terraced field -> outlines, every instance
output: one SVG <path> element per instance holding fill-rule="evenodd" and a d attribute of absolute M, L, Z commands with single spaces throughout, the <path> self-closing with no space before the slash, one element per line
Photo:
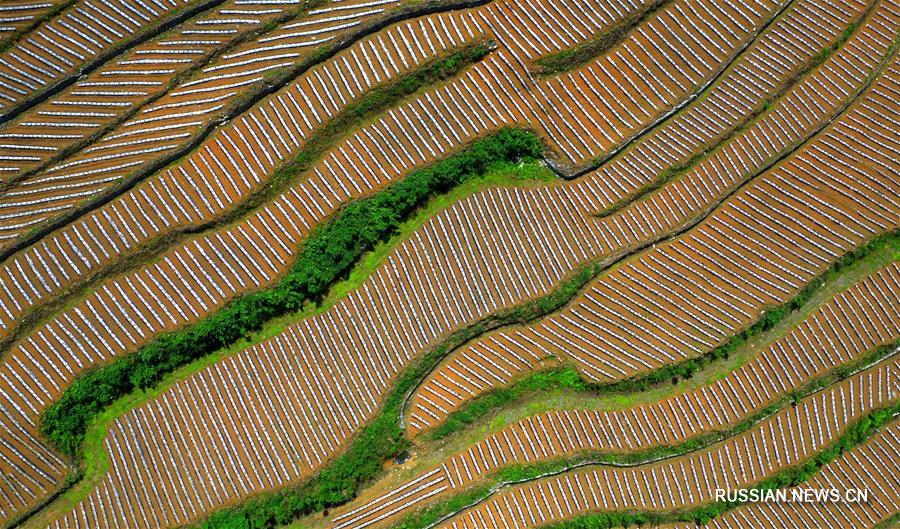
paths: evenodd
<path fill-rule="evenodd" d="M 873 352 L 880 349 L 894 356 L 900 331 L 897 307 L 882 304 L 894 304 L 900 272 L 896 264 L 890 264 L 825 303 L 785 335 L 739 368 L 713 383 L 642 406 L 609 412 L 580 409 L 547 412 L 523 418 L 456 454 L 449 456 L 437 467 L 424 472 L 386 495 L 338 517 L 338 527 L 367 527 L 377 518 L 397 519 L 422 503 L 458 490 L 463 490 L 509 466 L 573 457 L 596 458 L 603 453 L 639 453 L 662 447 L 677 446 L 699 436 L 724 435 L 746 421 L 780 407 L 785 394 L 801 394 L 827 374 L 870 362 Z M 866 315 L 872 310 L 879 315 L 891 315 L 894 319 L 870 320 Z M 841 336 L 851 328 L 854 336 Z M 834 321 L 838 313 L 843 319 Z"/>
<path fill-rule="evenodd" d="M 36 2 L 0 2 L 0 491 L 0 523 L 9 528 L 329 527 L 334 529 L 666 526 L 888 527 L 897 522 L 898 351 L 900 335 L 900 105 L 900 4 L 893 0 L 56 0 Z M 720 496 L 722 490 L 775 490 L 786 495 L 809 489 L 868 490 L 868 501 L 757 502 Z"/>

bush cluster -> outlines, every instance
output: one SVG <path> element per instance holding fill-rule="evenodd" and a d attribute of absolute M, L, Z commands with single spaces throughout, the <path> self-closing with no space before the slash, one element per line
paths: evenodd
<path fill-rule="evenodd" d="M 260 329 L 271 319 L 300 310 L 307 303 L 320 301 L 331 285 L 345 277 L 358 259 L 378 243 L 394 234 L 399 225 L 432 197 L 441 194 L 470 179 L 484 174 L 497 164 L 540 157 L 540 140 L 530 132 L 507 129 L 474 143 L 463 152 L 412 173 L 369 198 L 350 203 L 310 234 L 288 274 L 274 287 L 235 298 L 220 311 L 185 329 L 161 336 L 137 351 L 79 376 L 42 417 L 41 430 L 54 445 L 68 455 L 76 455 L 91 420 L 108 405 L 138 388 L 149 388 L 176 368 L 228 346 Z"/>
<path fill-rule="evenodd" d="M 545 370 L 531 374 L 509 386 L 499 387 L 486 393 L 448 415 L 445 421 L 436 428 L 431 434 L 431 439 L 442 439 L 467 427 L 477 420 L 493 412 L 502 407 L 519 400 L 526 394 L 554 389 L 568 389 L 574 391 L 583 391 L 591 387 L 573 367 Z"/>

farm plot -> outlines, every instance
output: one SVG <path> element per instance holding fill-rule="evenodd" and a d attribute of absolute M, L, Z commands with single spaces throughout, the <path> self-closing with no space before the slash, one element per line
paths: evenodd
<path fill-rule="evenodd" d="M 776 159 L 825 123 L 830 122 L 845 105 L 849 95 L 865 84 L 872 71 L 877 71 L 886 54 L 890 52 L 891 41 L 886 37 L 896 31 L 897 5 L 883 4 L 880 9 L 876 9 L 852 40 L 811 75 L 805 78 L 773 105 L 764 117 L 751 124 L 747 130 L 690 170 L 659 190 L 639 201 L 633 202 L 623 210 L 603 220 L 605 231 L 616 233 L 616 242 L 626 247 L 647 239 L 649 233 L 666 232 L 675 228 L 687 219 L 700 214 L 719 196 L 739 185 L 754 174 L 756 168 Z M 873 134 L 883 138 L 888 131 L 883 124 L 873 127 L 860 122 L 858 115 L 846 126 L 856 133 Z M 853 191 L 832 184 L 831 189 L 839 194 Z M 890 222 L 889 218 L 881 217 L 881 221 Z M 868 212 L 877 216 L 880 212 Z M 875 104 L 886 104 L 884 100 Z"/>
<path fill-rule="evenodd" d="M 283 8 L 250 9 L 240 0 L 230 0 L 211 13 L 205 13 L 130 52 L 78 82 L 61 95 L 36 108 L 0 132 L 0 137 L 16 142 L 0 148 L 11 151 L 1 172 L 7 180 L 42 164 L 59 151 L 113 125 L 121 115 L 141 110 L 102 136 L 96 144 L 6 188 L 0 198 L 0 241 L 9 241 L 109 189 L 148 164 L 179 149 L 207 125 L 221 118 L 238 95 L 262 83 L 264 72 L 276 68 L 285 68 L 310 57 L 322 45 L 344 34 L 356 25 L 384 11 L 388 5 L 375 10 L 342 3 L 343 17 L 356 18 L 356 23 L 335 22 L 327 7 L 301 15 L 282 27 L 304 26 L 316 39 L 265 46 L 266 40 L 279 32 L 270 32 L 213 59 L 211 65 L 205 60 L 212 54 L 282 13 Z M 208 65 L 170 88 L 170 80 L 199 64 Z M 336 86 L 316 87 L 317 93 L 334 93 Z M 147 104 L 141 103 L 162 91 L 166 93 Z M 216 150 L 216 156 L 224 162 L 225 154 Z M 161 208 L 170 204 L 158 201 L 155 205 Z"/>
<path fill-rule="evenodd" d="M 10 108 L 39 93 L 46 88 L 77 73 L 82 66 L 122 44 L 130 41 L 151 23 L 160 23 L 168 19 L 174 13 L 192 4 L 191 0 L 161 0 L 146 2 L 135 0 L 110 0 L 102 2 L 84 0 L 75 3 L 53 18 L 19 38 L 13 48 L 0 54 L 0 109 Z"/>
<path fill-rule="evenodd" d="M 179 226 L 207 221 L 233 206 L 263 181 L 263 174 L 282 164 L 288 155 L 297 151 L 288 143 L 309 120 L 319 121 L 317 108 L 336 104 L 331 101 L 300 101 L 301 97 L 292 97 L 300 105 L 313 106 L 311 111 L 295 110 L 287 97 L 257 106 L 251 115 L 232 121 L 183 162 L 103 207 L 48 237 L 23 253 L 35 262 L 43 244 L 59 245 L 56 254 L 74 262 L 81 261 L 92 273 L 130 249 Z M 316 184 L 320 187 L 346 187 L 335 194 L 335 199 L 346 193 L 356 196 L 374 175 L 384 183 L 397 178 L 411 168 L 443 155 L 468 139 L 506 125 L 531 123 L 535 105 L 529 102 L 541 95 L 507 86 L 509 80 L 521 78 L 516 59 L 502 50 L 485 59 L 483 68 L 474 68 L 462 79 L 434 93 L 430 93 L 388 115 L 343 143 L 344 147 L 332 152 L 332 160 L 311 172 L 318 178 L 331 181 Z M 473 39 L 476 18 L 468 12 L 456 12 L 446 16 L 460 19 L 451 27 L 468 28 L 468 39 Z M 123 221 L 130 216 L 147 219 L 134 231 Z M 734 34 L 745 37 L 757 28 L 751 25 L 731 29 Z M 351 81 L 342 76 L 337 91 L 349 90 L 360 78 Z M 363 158 L 351 167 L 340 158 Z M 102 180 L 99 172 L 79 177 Z M 410 50 L 408 40 L 399 39 L 400 46 Z M 474 94 L 491 94 L 485 102 Z M 306 87 L 295 84 L 302 97 Z M 335 204 L 328 195 L 322 202 Z M 93 255 L 90 260 L 78 258 L 87 254 Z M 77 174 L 83 174 L 87 168 L 78 168 Z M 256 152 L 266 153 L 264 157 L 254 156 Z M 68 274 L 54 273 L 55 278 Z M 292 87 L 281 92 L 290 94 Z"/>
<path fill-rule="evenodd" d="M 840 131 L 832 129 L 800 153 L 739 192 L 720 213 L 689 236 L 657 247 L 662 254 L 624 264 L 590 287 L 583 299 L 559 316 L 543 321 L 524 332 L 546 352 L 574 361 L 588 377 L 598 381 L 626 378 L 710 347 L 752 322 L 765 306 L 778 304 L 812 278 L 829 254 L 833 258 L 878 233 L 897 228 L 897 203 L 879 191 L 857 206 L 845 209 L 853 198 L 831 194 L 821 182 L 822 177 L 855 188 L 864 169 L 822 165 L 817 155 L 858 138 L 850 126 Z M 885 151 L 871 159 L 889 172 L 894 163 Z M 874 184 L 886 190 L 896 184 L 875 175 L 881 171 L 871 167 Z M 632 320 L 632 311 L 645 314 L 640 325 L 623 325 L 622 320 Z M 884 211 L 886 221 L 866 214 L 871 209 Z M 658 341 L 647 342 L 645 328 L 659 334 Z M 677 321 L 687 325 L 683 333 L 671 333 Z M 747 219 L 754 214 L 763 221 L 757 226 Z M 820 174 L 808 175 L 808 166 L 819 168 Z M 748 231 L 734 229 L 738 223 Z"/>
<path fill-rule="evenodd" d="M 664 512 L 704 505 L 715 501 L 715 489 L 733 490 L 750 487 L 789 467 L 801 464 L 825 449 L 845 432 L 846 428 L 872 411 L 897 403 L 898 367 L 894 361 L 889 361 L 857 375 L 836 386 L 802 400 L 796 407 L 785 409 L 743 433 L 705 449 L 682 456 L 635 466 L 601 466 L 566 472 L 557 476 L 514 486 L 459 514 L 438 526 L 443 529 L 523 527 L 537 527 L 594 512 Z M 889 429 L 898 432 L 895 422 Z"/>
<path fill-rule="evenodd" d="M 15 402 L 11 403 L 5 402 L 0 408 L 5 426 L 9 428 L 2 441 L 2 465 L 4 477 L 0 486 L 0 520 L 4 523 L 33 507 L 58 489 L 72 470 L 69 464 L 57 455 L 38 438 L 33 424 L 22 424 L 16 416 L 20 413 Z M 4 372 L 3 378 L 8 381 L 8 375 Z"/>
<path fill-rule="evenodd" d="M 896 448 L 900 442 L 900 430 L 896 422 L 875 434 L 870 440 L 822 468 L 812 479 L 788 491 L 788 497 L 792 497 L 794 490 L 817 489 L 822 490 L 835 488 L 842 491 L 853 489 L 869 491 L 869 501 L 828 502 L 793 502 L 759 503 L 739 507 L 703 525 L 691 523 L 659 525 L 660 529 L 738 529 L 748 527 L 762 527 L 776 525 L 785 529 L 804 529 L 810 527 L 830 527 L 836 529 L 859 529 L 880 527 L 900 510 L 897 476 L 899 471 Z"/>
<path fill-rule="evenodd" d="M 254 227 L 217 235 L 216 241 L 222 245 L 221 255 L 234 260 L 202 273 L 197 261 L 216 254 L 212 246 L 193 246 L 180 259 L 173 257 L 161 264 L 164 268 L 146 269 L 140 274 L 109 285 L 80 308 L 69 312 L 23 343 L 17 354 L 37 359 L 40 353 L 56 359 L 57 371 L 55 375 L 54 396 L 78 372 L 109 357 L 111 351 L 132 350 L 148 332 L 156 332 L 177 322 L 199 317 L 209 304 L 190 302 L 219 291 L 199 286 L 211 276 L 222 277 L 225 270 L 233 270 L 241 279 L 231 278 L 232 284 L 250 285 L 267 270 L 274 275 L 275 261 L 266 251 L 262 235 L 251 240 L 250 235 L 267 233 L 265 224 L 261 221 Z M 488 230 L 505 234 L 504 253 L 517 256 L 509 266 L 504 259 L 492 259 L 495 277 L 524 278 L 518 286 L 498 285 L 497 291 L 488 295 L 471 288 L 461 287 L 464 276 L 446 276 L 447 288 L 430 286 L 426 294 L 408 292 L 408 299 L 415 299 L 416 313 L 429 314 L 428 306 L 454 306 L 454 313 L 442 311 L 434 324 L 428 319 L 428 332 L 444 333 L 493 310 L 499 304 L 510 304 L 526 296 L 545 292 L 588 251 L 572 242 L 585 238 L 587 232 L 570 221 L 564 222 L 565 212 L 580 210 L 581 198 L 560 187 L 543 196 L 517 191 L 497 192 L 480 205 L 456 212 L 455 217 L 444 217 L 446 221 L 430 224 L 435 233 L 403 247 L 406 258 L 394 261 L 395 272 L 421 282 L 420 271 L 442 269 L 451 253 L 428 254 L 445 244 L 447 227 L 466 219 L 471 233 L 459 240 L 481 240 L 486 228 L 480 224 L 489 211 L 503 211 L 510 227 L 518 221 L 522 231 L 531 230 L 531 240 L 557 240 L 554 245 L 532 243 L 523 253 L 516 234 L 495 227 Z M 553 229 L 543 226 L 546 218 L 519 216 L 517 210 L 537 211 L 541 209 L 560 212 L 560 219 Z M 479 263 L 477 247 L 472 247 L 466 260 L 457 265 L 460 270 L 478 271 L 468 263 Z M 284 200 L 275 215 L 284 219 L 291 210 Z M 116 320 L 134 327 L 124 332 L 114 330 Z M 469 299 L 451 299 L 448 292 L 468 293 Z M 434 263 L 417 269 L 407 264 L 414 258 L 422 263 Z M 190 288 L 175 286 L 183 277 L 194 283 Z M 538 264 L 545 276 L 536 276 L 533 262 L 550 264 Z M 427 344 L 433 336 L 418 338 L 415 344 Z M 314 206 L 310 204 L 292 211 L 311 211 Z M 520 267 L 521 274 L 508 274 L 512 266 Z M 53 253 L 48 250 L 46 262 L 52 262 Z M 256 258 L 245 256 L 245 252 L 256 252 Z M 336 158 L 331 167 L 342 167 Z M 489 277 L 488 271 L 480 271 L 479 276 Z M 568 258 L 562 252 L 575 250 Z M 15 393 L 28 394 L 20 387 Z M 34 409 L 43 409 L 44 404 L 38 404 Z M 272 229 L 281 233 L 287 230 Z"/>
<path fill-rule="evenodd" d="M 841 147 L 858 142 L 855 130 L 862 121 L 873 131 L 879 122 L 882 136 L 890 131 L 890 122 L 882 114 L 881 106 L 887 104 L 897 63 L 891 64 L 891 71 L 849 112 L 824 133 L 748 189 L 737 194 L 730 206 L 703 229 L 703 236 L 664 244 L 669 255 L 640 264 L 632 259 L 589 288 L 575 305 L 559 316 L 519 330 L 495 332 L 455 353 L 424 383 L 420 397 L 417 393 L 409 426 L 412 433 L 438 423 L 465 402 L 496 385 L 502 385 L 551 356 L 576 363 L 586 375 L 598 381 L 627 378 L 656 366 L 708 350 L 756 318 L 750 315 L 764 306 L 776 304 L 811 279 L 824 256 L 834 252 L 834 244 L 853 243 L 841 232 L 872 233 L 894 229 L 897 224 L 896 204 L 889 199 L 896 184 L 877 176 L 878 169 L 872 168 L 873 181 L 862 175 L 865 169 L 839 162 Z M 842 220 L 839 203 L 867 187 L 874 192 L 849 219 Z M 795 230 L 798 215 L 826 231 L 812 239 L 798 231 L 791 237 L 781 230 Z M 625 234 L 624 227 L 603 237 L 612 250 Z M 767 212 L 759 206 L 780 197 L 784 200 L 779 213 Z M 699 297 L 690 292 L 707 281 L 713 289 Z M 872 158 L 886 170 L 892 165 L 886 150 L 882 158 Z M 835 172 L 835 177 L 812 176 L 822 167 Z M 661 342 L 650 344 L 644 336 L 649 332 L 660 335 Z M 689 314 L 693 306 L 703 307 L 703 315 Z M 723 267 L 717 272 L 710 262 L 718 261 Z M 673 332 L 671 326 L 684 326 L 683 332 Z M 517 368 L 498 368 L 514 362 Z"/>
<path fill-rule="evenodd" d="M 522 91 L 533 94 L 532 98 L 524 98 L 527 124 L 539 124 L 558 158 L 557 162 L 571 172 L 619 146 L 686 102 L 728 64 L 742 47 L 749 43 L 781 5 L 774 2 L 702 4 L 696 1 L 667 6 L 606 52 L 585 66 L 553 79 L 535 81 L 528 73 L 514 68 L 511 90 L 515 93 Z M 480 17 L 510 52 L 515 62 L 522 64 L 552 52 L 553 38 L 537 36 L 532 26 L 511 24 L 497 10 L 487 10 Z M 707 34 L 729 35 L 722 42 L 711 45 Z M 677 29 L 689 24 L 696 33 L 682 37 Z"/>
<path fill-rule="evenodd" d="M 769 423 L 764 430 L 748 433 L 717 448 L 691 457 L 630 469 L 604 469 L 573 472 L 525 486 L 518 486 L 438 527 L 458 529 L 517 527 L 537 527 L 591 513 L 631 511 L 661 512 L 712 502 L 716 488 L 733 489 L 759 482 L 767 475 L 810 456 L 827 444 L 825 433 L 819 417 L 803 416 L 800 411 L 777 416 L 778 426 Z M 896 458 L 885 452 L 886 460 L 878 459 L 890 440 L 896 439 L 900 428 L 895 420 L 871 440 L 852 451 L 839 464 L 847 460 L 863 465 L 851 473 L 850 483 L 860 480 L 873 485 L 873 503 L 881 506 L 896 505 L 898 497 L 891 478 L 891 470 L 897 467 Z M 841 413 L 841 405 L 831 406 L 822 401 L 824 423 L 832 423 L 825 410 Z M 779 435 L 800 434 L 804 429 L 811 437 L 800 439 L 793 437 L 779 439 Z M 857 454 L 865 455 L 874 446 L 876 457 L 869 461 L 862 460 Z M 819 413 L 817 409 L 803 409 L 806 414 Z M 870 527 L 871 521 L 852 527 Z M 824 481 L 831 473 L 815 476 Z M 839 418 L 834 433 L 840 433 Z M 878 509 L 881 518 L 886 518 L 885 512 Z M 752 478 L 743 472 L 754 472 Z M 711 527 L 721 527 L 713 521 Z"/>
<path fill-rule="evenodd" d="M 651 404 L 614 412 L 579 410 L 550 412 L 518 421 L 461 452 L 449 457 L 439 465 L 373 500 L 364 499 L 336 512 L 334 523 L 335 529 L 354 529 L 388 525 L 444 495 L 456 493 L 505 466 L 532 463 L 599 452 L 612 453 L 638 452 L 683 443 L 693 437 L 714 432 L 724 432 L 769 406 L 785 395 L 799 391 L 807 384 L 839 366 L 850 364 L 880 346 L 897 341 L 900 336 L 899 306 L 895 294 L 900 283 L 900 265 L 893 263 L 839 294 L 799 324 L 786 336 L 773 343 L 747 363 L 716 383 Z M 434 394 L 433 400 L 440 405 L 443 394 Z"/>
<path fill-rule="evenodd" d="M 781 4 L 762 2 L 744 6 L 695 2 L 677 2 L 669 5 L 637 29 L 632 36 L 586 67 L 544 83 L 535 83 L 534 90 L 540 95 L 533 113 L 562 155 L 560 162 L 571 168 L 580 167 L 607 156 L 628 140 L 635 137 L 651 123 L 655 123 L 686 103 L 721 70 L 728 65 L 742 47 L 752 41 L 755 31 L 741 32 L 741 28 L 760 28 Z"/>
<path fill-rule="evenodd" d="M 746 117 L 758 114 L 771 100 L 772 94 L 792 87 L 793 76 L 802 71 L 805 65 L 813 64 L 817 55 L 844 32 L 871 5 L 864 2 L 849 2 L 839 6 L 814 1 L 793 3 L 786 9 L 711 88 L 708 93 L 681 112 L 677 113 L 663 126 L 652 130 L 620 156 L 614 158 L 572 184 L 581 196 L 585 215 L 605 211 L 625 202 L 650 183 L 659 180 L 687 165 L 696 154 L 712 150 L 724 139 L 745 124 Z M 896 26 L 894 20 L 895 4 L 877 3 L 877 13 L 865 24 L 876 26 L 866 31 L 882 34 L 878 48 L 884 48 Z M 854 38 L 848 44 L 856 47 L 858 53 L 865 52 L 870 44 Z M 871 57 L 851 67 L 851 72 L 871 62 Z M 873 59 L 879 54 L 874 50 L 869 50 Z"/>
<path fill-rule="evenodd" d="M 201 13 L 157 37 L 135 47 L 81 78 L 69 88 L 26 111 L 0 129 L 0 163 L 4 202 L 0 202 L 1 210 L 23 213 L 28 205 L 45 215 L 66 210 L 58 205 L 68 200 L 93 195 L 93 187 L 113 184 L 131 164 L 114 163 L 131 149 L 145 155 L 170 150 L 185 137 L 182 130 L 168 135 L 161 145 L 145 145 L 146 141 L 127 142 L 105 147 L 86 148 L 84 157 L 68 158 L 62 165 L 72 167 L 90 166 L 90 170 L 97 170 L 91 161 L 108 161 L 112 166 L 119 165 L 114 174 L 105 174 L 93 181 L 55 172 L 39 173 L 19 187 L 13 184 L 67 150 L 90 139 L 170 88 L 169 81 L 208 61 L 212 53 L 283 13 L 282 7 L 259 10 L 240 9 L 239 0 L 228 0 L 211 11 Z M 0 241 L 13 238 L 15 233 L 8 220 L 3 226 L 10 232 L 0 236 Z M 13 217 L 33 225 L 38 213 Z M 74 42 L 69 45 L 83 52 Z M 138 114 L 147 114 L 147 107 Z"/>
<path fill-rule="evenodd" d="M 443 328 L 440 319 L 423 318 L 429 307 L 453 307 L 441 294 L 412 280 L 400 263 L 411 241 L 406 241 L 366 283 L 330 309 L 293 326 L 276 337 L 226 359 L 180 383 L 159 398 L 121 419 L 121 424 L 134 421 L 133 431 L 124 427 L 114 430 L 118 445 L 131 447 L 127 454 L 153 449 L 135 435 L 142 435 L 175 452 L 144 462 L 140 471 L 133 460 L 127 466 L 129 472 L 160 473 L 165 484 L 151 488 L 165 502 L 190 497 L 195 503 L 216 497 L 226 502 L 301 479 L 343 446 L 361 424 L 372 417 L 397 372 L 452 329 Z M 837 237 L 831 222 L 820 216 L 814 222 L 770 224 L 768 218 L 782 218 L 798 205 L 765 192 L 779 174 L 791 182 L 792 171 L 779 169 L 757 179 L 686 236 L 653 249 L 624 265 L 598 280 L 609 284 L 611 277 L 643 293 L 642 308 L 617 316 L 623 328 L 645 326 L 644 319 L 655 323 L 644 335 L 658 344 L 650 354 L 671 349 L 672 360 L 692 352 L 674 346 L 672 336 L 708 347 L 754 319 L 768 305 L 783 301 L 837 257 L 883 229 L 859 223 L 860 203 L 880 203 L 880 196 L 857 197 L 858 204 L 843 196 L 829 199 L 840 212 L 839 221 L 868 233 L 856 239 Z M 745 243 L 780 264 L 800 253 L 813 261 L 805 275 L 789 279 L 765 271 L 765 277 L 751 274 L 739 284 L 748 292 L 737 311 L 718 300 L 723 289 L 734 288 L 737 279 L 718 271 L 725 267 L 741 270 L 730 261 L 755 259 L 753 253 L 741 248 L 722 251 L 720 260 L 698 258 L 667 266 L 702 268 L 705 274 L 680 270 L 688 285 L 679 285 L 659 263 L 668 264 L 679 250 L 715 238 L 722 220 L 730 218 L 748 203 L 760 213 L 748 225 L 764 235 Z M 887 175 L 863 166 L 861 176 L 869 187 L 886 185 Z M 605 365 L 588 356 L 579 357 L 586 373 L 596 376 Z M 612 349 L 603 353 L 609 363 L 617 361 L 624 372 L 630 358 Z M 181 454 L 188 429 L 205 445 Z M 869 144 L 859 153 L 877 161 L 885 157 L 877 144 Z M 223 481 L 199 479 L 200 468 L 216 468 Z M 643 282 L 632 286 L 630 276 L 644 274 L 666 283 Z M 114 489 L 119 498 L 131 493 L 137 502 L 146 497 L 137 487 L 131 491 Z M 643 344 L 639 341 L 624 345 L 634 357 L 653 358 L 635 349 Z M 679 311 L 676 305 L 710 307 L 700 314 Z M 834 170 L 858 164 L 851 156 L 834 164 Z M 770 241 L 790 241 L 791 251 L 777 250 Z M 463 323 L 467 319 L 465 307 L 459 316 L 446 309 L 441 311 Z M 669 360 L 643 365 L 646 371 Z M 808 244 L 824 250 L 819 253 L 808 252 Z M 672 294 L 670 300 L 658 293 L 661 289 Z M 111 457 L 117 458 L 115 446 L 110 444 Z M 204 443 L 215 438 L 215 450 Z M 692 303 L 675 297 L 695 297 Z M 176 477 L 175 471 L 196 477 Z M 580 350 L 563 351 L 573 357 Z M 656 265 L 661 271 L 645 271 Z M 729 322 L 721 328 L 716 320 Z"/>
<path fill-rule="evenodd" d="M 40 21 L 41 18 L 57 5 L 61 3 L 60 0 L 50 1 L 20 0 L 10 0 L 0 7 L 0 43 L 13 38 L 19 33 L 25 31 Z"/>

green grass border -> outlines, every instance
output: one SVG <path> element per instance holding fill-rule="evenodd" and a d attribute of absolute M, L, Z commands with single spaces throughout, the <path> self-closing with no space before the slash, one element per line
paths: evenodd
<path fill-rule="evenodd" d="M 774 308 L 765 310 L 756 322 L 730 337 L 726 342 L 699 356 L 656 368 L 647 373 L 608 383 L 597 383 L 584 379 L 578 371 L 570 366 L 544 370 L 526 375 L 509 386 L 488 391 L 449 415 L 446 420 L 427 434 L 431 440 L 441 440 L 467 427 L 475 421 L 520 398 L 527 393 L 555 389 L 565 389 L 590 392 L 594 395 L 606 395 L 623 392 L 639 392 L 670 381 L 674 384 L 683 379 L 689 379 L 706 364 L 719 360 L 726 359 L 740 347 L 757 336 L 772 329 L 791 314 L 799 310 L 827 283 L 845 269 L 881 250 L 891 249 L 893 254 L 900 254 L 900 230 L 895 230 L 873 239 L 861 246 L 846 253 L 833 263 L 823 272 L 807 283 L 793 298 Z"/>
<path fill-rule="evenodd" d="M 648 4 L 633 12 L 627 13 L 625 17 L 578 46 L 541 57 L 535 61 L 535 74 L 539 76 L 555 76 L 582 67 L 598 57 L 608 52 L 614 47 L 625 39 L 629 33 L 668 5 L 673 0 L 652 0 Z"/>
<path fill-rule="evenodd" d="M 771 410 L 763 416 L 733 429 L 730 434 L 704 443 L 687 443 L 663 450 L 647 450 L 626 455 L 612 454 L 601 454 L 507 467 L 493 474 L 493 479 L 429 507 L 407 515 L 399 522 L 393 525 L 391 529 L 427 529 L 480 504 L 504 488 L 592 466 L 614 465 L 631 467 L 651 464 L 662 459 L 677 457 L 706 448 L 747 431 L 779 410 Z M 798 485 L 807 480 L 823 466 L 848 450 L 864 442 L 882 426 L 892 421 L 900 411 L 900 404 L 894 404 L 871 411 L 850 424 L 844 432 L 824 449 L 805 461 L 778 472 L 759 482 L 752 488 L 765 490 Z M 550 529 L 567 529 L 627 527 L 633 525 L 687 522 L 702 524 L 741 504 L 737 502 L 712 502 L 706 505 L 686 510 L 674 510 L 668 513 L 648 512 L 607 512 L 581 515 L 569 521 L 541 526 Z M 601 525 L 578 525 L 585 522 Z"/>

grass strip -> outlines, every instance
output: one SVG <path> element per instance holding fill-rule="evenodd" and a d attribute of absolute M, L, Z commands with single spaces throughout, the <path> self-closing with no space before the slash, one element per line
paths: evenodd
<path fill-rule="evenodd" d="M 491 136 L 473 143 L 467 150 L 426 168 L 415 171 L 371 197 L 347 204 L 329 221 L 314 229 L 303 245 L 296 261 L 286 276 L 275 287 L 237 297 L 215 314 L 185 329 L 160 336 L 134 353 L 120 357 L 109 364 L 89 371 L 75 379 L 55 403 L 48 407 L 41 419 L 41 432 L 62 452 L 71 456 L 77 455 L 89 423 L 108 405 L 138 388 L 150 387 L 166 374 L 179 367 L 222 348 L 260 329 L 270 320 L 302 309 L 306 304 L 320 300 L 327 292 L 330 286 L 344 277 L 360 257 L 394 232 L 402 222 L 430 199 L 488 171 L 498 163 L 540 157 L 541 143 L 534 134 L 518 130 L 503 130 Z"/>
<path fill-rule="evenodd" d="M 900 231 L 895 230 L 871 240 L 866 244 L 843 255 L 826 270 L 804 286 L 794 297 L 776 308 L 764 311 L 758 320 L 730 338 L 727 342 L 699 356 L 657 368 L 646 374 L 619 381 L 601 384 L 585 380 L 576 369 L 569 367 L 550 369 L 530 374 L 508 386 L 495 389 L 485 393 L 449 415 L 445 421 L 430 433 L 431 439 L 437 440 L 445 438 L 466 428 L 474 422 L 530 393 L 555 389 L 565 389 L 589 392 L 596 395 L 643 391 L 669 381 L 673 384 L 691 377 L 706 364 L 727 358 L 743 345 L 757 336 L 773 328 L 791 314 L 801 309 L 816 293 L 822 286 L 833 279 L 844 270 L 874 253 L 888 249 L 894 254 L 900 254 Z"/>
<path fill-rule="evenodd" d="M 897 529 L 900 525 L 900 511 L 887 518 L 873 527 L 872 529 Z"/>
<path fill-rule="evenodd" d="M 701 450 L 725 439 L 747 431 L 761 420 L 775 412 L 777 408 L 770 406 L 730 430 L 727 434 L 711 435 L 675 446 L 624 454 L 596 454 L 525 465 L 512 465 L 495 472 L 486 482 L 436 504 L 407 515 L 403 520 L 393 525 L 393 529 L 427 529 L 485 501 L 503 488 L 561 474 L 579 468 L 601 465 L 639 466 Z M 761 481 L 751 488 L 766 490 L 798 485 L 807 480 L 823 466 L 868 439 L 879 428 L 890 422 L 900 411 L 900 405 L 895 404 L 872 411 L 850 425 L 844 433 L 823 450 L 803 463 L 781 471 Z M 623 527 L 681 522 L 704 523 L 734 507 L 739 506 L 740 502 L 714 502 L 697 508 L 667 513 L 612 512 L 583 515 L 572 520 L 549 526 L 558 529 L 604 528 Z M 600 525 L 578 525 L 584 523 Z"/>

